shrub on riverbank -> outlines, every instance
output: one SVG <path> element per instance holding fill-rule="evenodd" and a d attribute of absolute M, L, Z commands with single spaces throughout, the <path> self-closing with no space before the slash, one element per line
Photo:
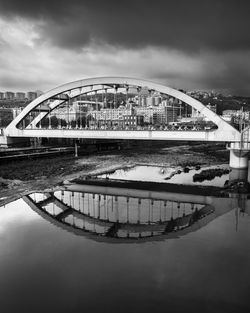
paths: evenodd
<path fill-rule="evenodd" d="M 227 174 L 229 173 L 229 169 L 222 168 L 219 168 L 215 169 L 208 169 L 204 170 L 199 173 L 195 174 L 193 177 L 193 181 L 196 182 L 203 182 L 205 180 L 212 180 L 216 177 L 220 177 L 225 174 Z"/>

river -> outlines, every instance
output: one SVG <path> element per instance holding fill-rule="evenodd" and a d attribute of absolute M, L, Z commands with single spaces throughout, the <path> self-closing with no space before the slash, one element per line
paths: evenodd
<path fill-rule="evenodd" d="M 161 312 L 166 310 L 173 312 L 249 312 L 250 265 L 250 196 L 239 188 L 220 193 L 210 194 L 204 182 L 203 187 L 194 184 L 188 189 L 173 182 L 162 184 L 158 182 L 145 183 L 145 177 L 135 183 L 127 184 L 120 180 L 114 181 L 110 178 L 67 184 L 56 190 L 50 190 L 28 193 L 16 200 L 0 207 L 0 260 L 1 312 L 125 312 Z M 158 167 L 159 176 L 165 176 L 168 171 Z M 226 176 L 222 180 L 226 180 L 230 177 Z"/>

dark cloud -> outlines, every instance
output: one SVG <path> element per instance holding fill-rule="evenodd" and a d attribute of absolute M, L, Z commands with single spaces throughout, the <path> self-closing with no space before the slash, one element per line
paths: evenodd
<path fill-rule="evenodd" d="M 229 93 L 236 95 L 250 95 L 249 83 L 250 79 L 250 61 L 249 63 L 250 55 L 250 51 L 243 53 L 240 52 L 236 54 L 234 53 L 230 53 L 223 56 L 222 55 L 213 61 L 209 60 L 206 65 L 206 69 L 211 75 L 204 75 L 203 79 L 205 87 L 212 89 L 217 89 Z M 223 64 L 223 69 L 220 70 L 220 64 Z M 218 66 L 219 70 L 213 69 L 211 68 L 216 68 Z"/>
<path fill-rule="evenodd" d="M 132 48 L 137 48 L 145 46 L 164 46 L 190 52 L 196 52 L 205 49 L 222 50 L 242 50 L 250 48 L 250 38 L 248 34 L 250 27 L 250 1 L 222 0 L 212 0 L 208 1 L 194 0 L 164 0 L 142 0 L 126 1 L 108 0 L 104 1 L 90 0 L 52 0 L 35 1 L 29 0 L 0 0 L 0 15 L 8 17 L 20 16 L 29 19 L 43 21 L 40 28 L 41 41 L 48 41 L 57 46 L 72 49 L 80 48 L 88 44 L 92 41 Z"/>
<path fill-rule="evenodd" d="M 0 63 L 1 73 L 0 82 L 1 88 L 26 88 L 46 89 L 67 81 L 84 76 L 109 75 L 121 75 L 147 78 L 165 83 L 176 88 L 191 89 L 201 88 L 227 91 L 238 94 L 249 94 L 250 66 L 250 37 L 248 33 L 250 28 L 250 2 L 246 0 L 163 0 L 129 0 L 125 1 L 111 0 L 39 0 L 0 0 L 0 21 L 20 30 L 26 26 L 22 20 L 31 22 L 27 24 L 35 27 L 33 35 L 24 29 L 24 39 L 16 38 L 18 31 L 13 33 L 6 27 L 0 30 Z M 21 18 L 20 23 L 16 19 Z"/>

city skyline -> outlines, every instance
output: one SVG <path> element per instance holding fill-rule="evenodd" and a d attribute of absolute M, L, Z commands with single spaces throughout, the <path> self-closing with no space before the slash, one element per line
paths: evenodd
<path fill-rule="evenodd" d="M 17 91 L 41 89 L 45 91 L 67 82 L 88 77 L 118 75 L 144 78 L 177 88 L 188 90 L 212 90 L 228 94 L 243 95 L 250 95 L 249 87 L 250 69 L 249 59 L 250 53 L 250 42 L 247 34 L 250 24 L 248 16 L 250 5 L 245 1 L 240 2 L 232 1 L 216 1 L 204 2 L 191 0 L 187 2 L 181 1 L 147 1 L 128 1 L 118 4 L 114 1 L 73 1 L 69 3 L 65 1 L 30 1 L 0 0 L 0 65 L 1 69 L 0 80 L 0 91 L 13 90 Z"/>

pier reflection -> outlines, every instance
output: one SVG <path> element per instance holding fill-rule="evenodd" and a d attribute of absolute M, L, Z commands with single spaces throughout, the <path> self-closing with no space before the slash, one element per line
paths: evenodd
<path fill-rule="evenodd" d="M 98 241 L 127 242 L 152 240 L 183 236 L 188 233 L 196 230 L 208 224 L 209 222 L 231 210 L 240 208 L 241 211 L 249 213 L 250 207 L 250 201 L 247 196 L 236 192 L 228 194 L 223 197 L 215 197 L 196 194 L 186 194 L 179 192 L 170 192 L 111 187 L 94 185 L 71 185 L 63 190 L 52 192 L 30 194 L 23 197 L 24 201 L 41 216 L 57 226 L 79 235 L 89 236 Z"/>

